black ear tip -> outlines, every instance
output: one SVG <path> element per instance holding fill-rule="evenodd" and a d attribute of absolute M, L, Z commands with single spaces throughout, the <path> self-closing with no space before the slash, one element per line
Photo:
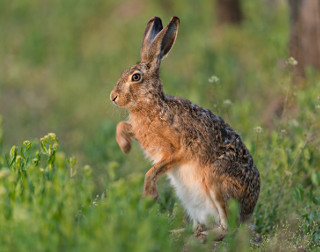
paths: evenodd
<path fill-rule="evenodd" d="M 147 26 L 147 27 L 152 26 L 157 30 L 158 33 L 163 28 L 161 19 L 159 17 L 155 16 L 153 17 L 148 21 Z"/>
<path fill-rule="evenodd" d="M 148 23 L 155 22 L 161 22 L 161 19 L 159 17 L 155 16 L 153 16 L 148 22 Z"/>
<path fill-rule="evenodd" d="M 173 16 L 170 21 L 170 22 L 174 22 L 178 24 L 180 24 L 180 20 L 177 16 Z"/>

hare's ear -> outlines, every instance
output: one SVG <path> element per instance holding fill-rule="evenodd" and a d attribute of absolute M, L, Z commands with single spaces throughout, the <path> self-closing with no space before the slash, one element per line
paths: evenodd
<path fill-rule="evenodd" d="M 152 42 L 148 51 L 148 62 L 155 66 L 159 66 L 161 62 L 161 61 L 168 53 L 172 47 L 176 39 L 180 22 L 179 18 L 177 17 L 172 17 L 168 25 L 159 32 L 156 36 Z"/>
<path fill-rule="evenodd" d="M 148 51 L 152 42 L 156 36 L 163 28 L 161 19 L 158 17 L 152 17 L 147 24 L 144 32 L 141 50 L 141 60 L 143 61 L 147 61 L 148 57 Z"/>

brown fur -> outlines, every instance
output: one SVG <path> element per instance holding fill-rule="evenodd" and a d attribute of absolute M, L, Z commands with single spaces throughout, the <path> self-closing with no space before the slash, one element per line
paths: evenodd
<path fill-rule="evenodd" d="M 136 139 L 149 157 L 155 161 L 155 165 L 145 174 L 144 195 L 151 195 L 154 199 L 158 197 L 156 183 L 159 178 L 176 167 L 192 162 L 196 164 L 197 176 L 201 181 L 203 189 L 211 200 L 214 208 L 218 211 L 218 207 L 215 202 L 221 206 L 223 213 L 219 213 L 222 220 L 227 214 L 227 204 L 230 199 L 235 198 L 240 204 L 240 218 L 243 222 L 250 217 L 259 196 L 260 184 L 259 173 L 248 150 L 243 143 L 239 135 L 226 123 L 222 119 L 206 109 L 196 105 L 185 99 L 164 94 L 159 74 L 160 63 L 169 51 L 174 43 L 179 25 L 178 17 L 173 17 L 167 26 L 163 29 L 160 18 L 154 17 L 148 23 L 144 35 L 141 51 L 141 61 L 129 69 L 123 72 L 119 80 L 110 95 L 110 99 L 118 106 L 128 109 L 130 113 L 128 122 L 120 122 L 117 127 L 116 139 L 123 152 L 127 153 L 131 147 L 131 138 Z M 141 80 L 135 82 L 131 78 L 134 73 L 141 74 Z M 213 187 L 214 195 L 209 195 Z"/>

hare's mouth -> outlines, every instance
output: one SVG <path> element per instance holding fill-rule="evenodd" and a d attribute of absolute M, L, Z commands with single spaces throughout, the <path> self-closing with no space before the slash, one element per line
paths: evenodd
<path fill-rule="evenodd" d="M 116 100 L 113 100 L 112 102 L 115 106 L 120 107 L 122 107 L 121 103 L 120 105 Z"/>
<path fill-rule="evenodd" d="M 122 108 L 124 107 L 122 103 L 121 104 L 121 99 L 120 101 L 117 95 L 113 100 L 112 98 L 112 103 L 116 106 Z"/>

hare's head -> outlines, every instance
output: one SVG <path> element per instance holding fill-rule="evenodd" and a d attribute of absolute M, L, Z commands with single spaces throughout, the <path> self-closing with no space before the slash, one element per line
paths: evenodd
<path fill-rule="evenodd" d="M 116 85 L 110 94 L 110 98 L 113 103 L 121 107 L 130 109 L 149 102 L 150 100 L 163 95 L 162 88 L 162 84 L 159 77 L 159 70 L 161 61 L 168 53 L 172 47 L 176 38 L 179 25 L 179 18 L 173 16 L 168 24 L 164 29 L 162 25 L 161 19 L 157 17 L 153 17 L 147 24 L 143 37 L 142 47 L 141 48 L 141 61 L 127 70 L 123 72 Z"/>

